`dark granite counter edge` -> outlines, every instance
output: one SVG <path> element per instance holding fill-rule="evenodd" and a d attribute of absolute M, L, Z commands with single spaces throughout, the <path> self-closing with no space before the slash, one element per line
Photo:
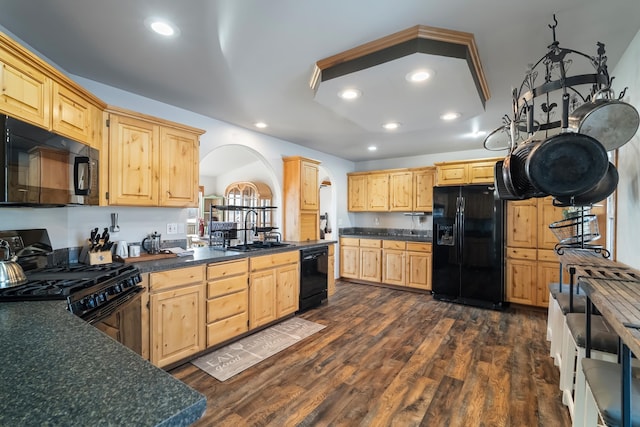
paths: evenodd
<path fill-rule="evenodd" d="M 194 254 L 189 256 L 162 259 L 150 261 L 132 262 L 142 273 L 166 270 L 204 264 L 229 261 L 246 258 L 283 252 L 296 251 L 305 248 L 319 247 L 338 243 L 334 240 L 316 240 L 318 241 L 298 242 L 285 242 L 290 246 L 265 249 L 257 250 L 259 251 L 242 252 L 216 249 L 208 247 L 193 248 Z"/>
<path fill-rule="evenodd" d="M 66 310 L 64 301 L 0 302 L 0 343 L 5 359 L 12 362 L 0 364 L 0 377 L 13 386 L 0 388 L 0 425 L 95 425 L 186 426 L 203 416 L 206 406 L 206 397 L 141 357 Z"/>

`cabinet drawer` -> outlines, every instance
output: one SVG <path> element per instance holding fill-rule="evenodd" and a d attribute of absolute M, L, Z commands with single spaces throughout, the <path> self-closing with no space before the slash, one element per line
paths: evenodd
<path fill-rule="evenodd" d="M 383 240 L 382 244 L 383 249 L 388 249 L 405 250 L 406 244 L 407 243 L 403 241 L 387 240 Z"/>
<path fill-rule="evenodd" d="M 207 287 L 207 298 L 212 298 L 231 293 L 246 289 L 248 285 L 248 272 L 244 274 L 208 282 Z"/>
<path fill-rule="evenodd" d="M 238 261 L 209 264 L 207 267 L 207 280 L 222 278 L 226 276 L 231 276 L 249 272 L 248 271 L 248 259 L 243 259 Z"/>
<path fill-rule="evenodd" d="M 250 265 L 251 271 L 254 271 L 295 262 L 299 262 L 300 255 L 299 251 L 291 251 L 289 252 L 281 253 L 270 255 L 261 256 L 255 257 L 250 259 Z"/>
<path fill-rule="evenodd" d="M 360 247 L 373 248 L 381 248 L 381 245 L 382 241 L 378 239 L 360 239 Z"/>
<path fill-rule="evenodd" d="M 161 289 L 174 287 L 187 284 L 200 282 L 204 282 L 204 266 L 196 266 L 192 267 L 182 268 L 158 272 L 150 273 L 150 290 L 152 291 Z"/>
<path fill-rule="evenodd" d="M 506 252 L 507 254 L 507 258 L 519 259 L 530 260 L 536 260 L 537 251 L 536 249 L 518 248 L 512 248 L 508 247 Z"/>
<path fill-rule="evenodd" d="M 407 251 L 426 252 L 432 252 L 432 244 L 430 243 L 416 242 L 407 242 L 406 245 L 407 245 L 406 249 Z"/>
<path fill-rule="evenodd" d="M 213 322 L 242 313 L 247 312 L 248 308 L 248 294 L 247 289 L 231 294 L 208 300 L 207 303 L 207 323 Z"/>
<path fill-rule="evenodd" d="M 248 316 L 247 312 L 239 314 L 207 325 L 207 347 L 209 347 L 237 336 L 248 331 Z"/>
<path fill-rule="evenodd" d="M 537 254 L 537 259 L 540 261 L 547 261 L 552 262 L 559 263 L 558 254 L 554 251 L 556 250 L 547 249 L 538 249 Z"/>
<path fill-rule="evenodd" d="M 350 238 L 342 237 L 344 238 L 340 238 L 340 245 L 343 246 L 359 246 L 359 242 L 361 240 L 357 238 Z"/>

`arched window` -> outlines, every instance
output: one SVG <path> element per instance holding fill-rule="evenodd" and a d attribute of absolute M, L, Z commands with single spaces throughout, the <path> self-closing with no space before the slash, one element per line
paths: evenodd
<path fill-rule="evenodd" d="M 241 207 L 267 207 L 272 206 L 272 192 L 268 185 L 261 182 L 235 182 L 226 187 L 225 193 L 225 202 L 230 208 L 234 206 Z M 258 210 L 258 220 L 254 225 L 257 227 L 272 227 L 272 214 L 271 209 Z M 242 225 L 244 218 L 244 214 L 242 209 L 235 210 L 231 209 L 225 212 L 225 221 L 232 221 Z"/>

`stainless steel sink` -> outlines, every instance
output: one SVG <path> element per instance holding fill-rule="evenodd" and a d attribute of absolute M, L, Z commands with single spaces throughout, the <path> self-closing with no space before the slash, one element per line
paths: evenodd
<path fill-rule="evenodd" d="M 267 249 L 283 247 L 291 246 L 291 244 L 284 243 L 278 242 L 254 242 L 249 244 L 243 245 L 245 244 L 230 246 L 226 248 L 227 250 L 243 252 L 257 251 Z"/>

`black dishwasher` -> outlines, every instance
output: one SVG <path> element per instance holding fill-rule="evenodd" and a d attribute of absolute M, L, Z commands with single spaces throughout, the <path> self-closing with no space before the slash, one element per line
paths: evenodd
<path fill-rule="evenodd" d="M 323 301 L 327 299 L 328 295 L 327 291 L 328 275 L 328 246 L 301 249 L 301 260 L 300 289 L 299 298 L 299 312 L 321 305 Z"/>

